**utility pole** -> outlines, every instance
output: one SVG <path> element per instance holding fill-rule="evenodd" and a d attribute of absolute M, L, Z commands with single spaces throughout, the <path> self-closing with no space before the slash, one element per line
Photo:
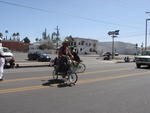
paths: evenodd
<path fill-rule="evenodd" d="M 149 17 L 147 20 L 146 18 L 145 30 L 145 50 L 147 50 L 147 24 L 150 19 Z M 146 14 L 150 14 L 150 12 L 145 12 Z"/>
<path fill-rule="evenodd" d="M 116 30 L 114 31 L 109 31 L 108 34 L 109 35 L 112 37 L 112 60 L 114 57 L 114 38 L 118 36 L 116 35 L 119 35 L 119 31 L 121 30 Z"/>
<path fill-rule="evenodd" d="M 146 23 L 145 30 L 145 50 L 147 50 L 147 24 L 150 19 L 146 19 Z"/>

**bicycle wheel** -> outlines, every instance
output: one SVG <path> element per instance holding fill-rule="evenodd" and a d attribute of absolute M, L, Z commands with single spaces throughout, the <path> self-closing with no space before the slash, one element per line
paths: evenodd
<path fill-rule="evenodd" d="M 78 78 L 77 74 L 75 73 L 68 73 L 67 77 L 68 75 L 67 80 L 70 84 L 75 84 L 77 82 Z"/>
<path fill-rule="evenodd" d="M 81 63 L 79 63 L 77 69 L 76 73 L 77 71 L 77 73 L 81 73 L 85 71 L 86 68 L 85 64 Z"/>
<path fill-rule="evenodd" d="M 56 70 L 53 70 L 52 75 L 53 79 L 56 80 L 58 79 L 58 74 L 56 74 Z"/>

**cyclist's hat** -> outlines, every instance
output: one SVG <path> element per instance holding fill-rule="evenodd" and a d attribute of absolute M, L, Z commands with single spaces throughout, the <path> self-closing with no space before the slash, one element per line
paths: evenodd
<path fill-rule="evenodd" d="M 62 42 L 65 43 L 69 43 L 69 40 L 66 39 Z"/>

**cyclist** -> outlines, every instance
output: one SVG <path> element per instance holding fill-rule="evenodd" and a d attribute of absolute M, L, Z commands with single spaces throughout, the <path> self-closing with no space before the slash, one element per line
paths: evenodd
<path fill-rule="evenodd" d="M 72 60 L 76 61 L 77 62 L 81 62 L 80 58 L 77 53 L 74 49 L 74 46 L 69 46 L 72 56 L 73 54 Z"/>
<path fill-rule="evenodd" d="M 74 48 L 74 46 L 69 46 L 70 49 L 73 56 L 73 60 L 72 58 L 73 62 L 72 64 L 73 68 L 72 67 L 73 71 L 78 72 L 76 73 L 80 72 L 84 72 L 86 68 L 86 67 L 82 62 L 81 64 L 82 60 L 80 60 L 80 58 Z"/>
<path fill-rule="evenodd" d="M 57 65 L 56 70 L 56 72 L 64 72 L 62 73 L 67 72 L 68 68 L 69 70 L 68 58 L 66 57 L 70 56 L 68 57 L 73 57 L 73 55 L 71 53 L 70 49 L 68 47 L 70 42 L 68 40 L 64 40 L 64 42 L 63 42 L 61 47 L 60 48 L 58 52 L 58 58 L 56 58 L 55 63 Z"/>

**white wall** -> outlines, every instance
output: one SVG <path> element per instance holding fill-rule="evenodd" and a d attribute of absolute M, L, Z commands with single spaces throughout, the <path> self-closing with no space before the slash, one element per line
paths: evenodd
<path fill-rule="evenodd" d="M 74 39 L 73 44 L 73 46 L 75 42 L 76 44 L 76 48 L 79 54 L 84 54 L 85 52 L 88 53 L 93 53 L 90 51 L 96 50 L 97 52 L 97 42 L 99 41 L 90 39 L 78 38 L 72 38 Z M 93 46 L 95 43 L 95 47 Z"/>

